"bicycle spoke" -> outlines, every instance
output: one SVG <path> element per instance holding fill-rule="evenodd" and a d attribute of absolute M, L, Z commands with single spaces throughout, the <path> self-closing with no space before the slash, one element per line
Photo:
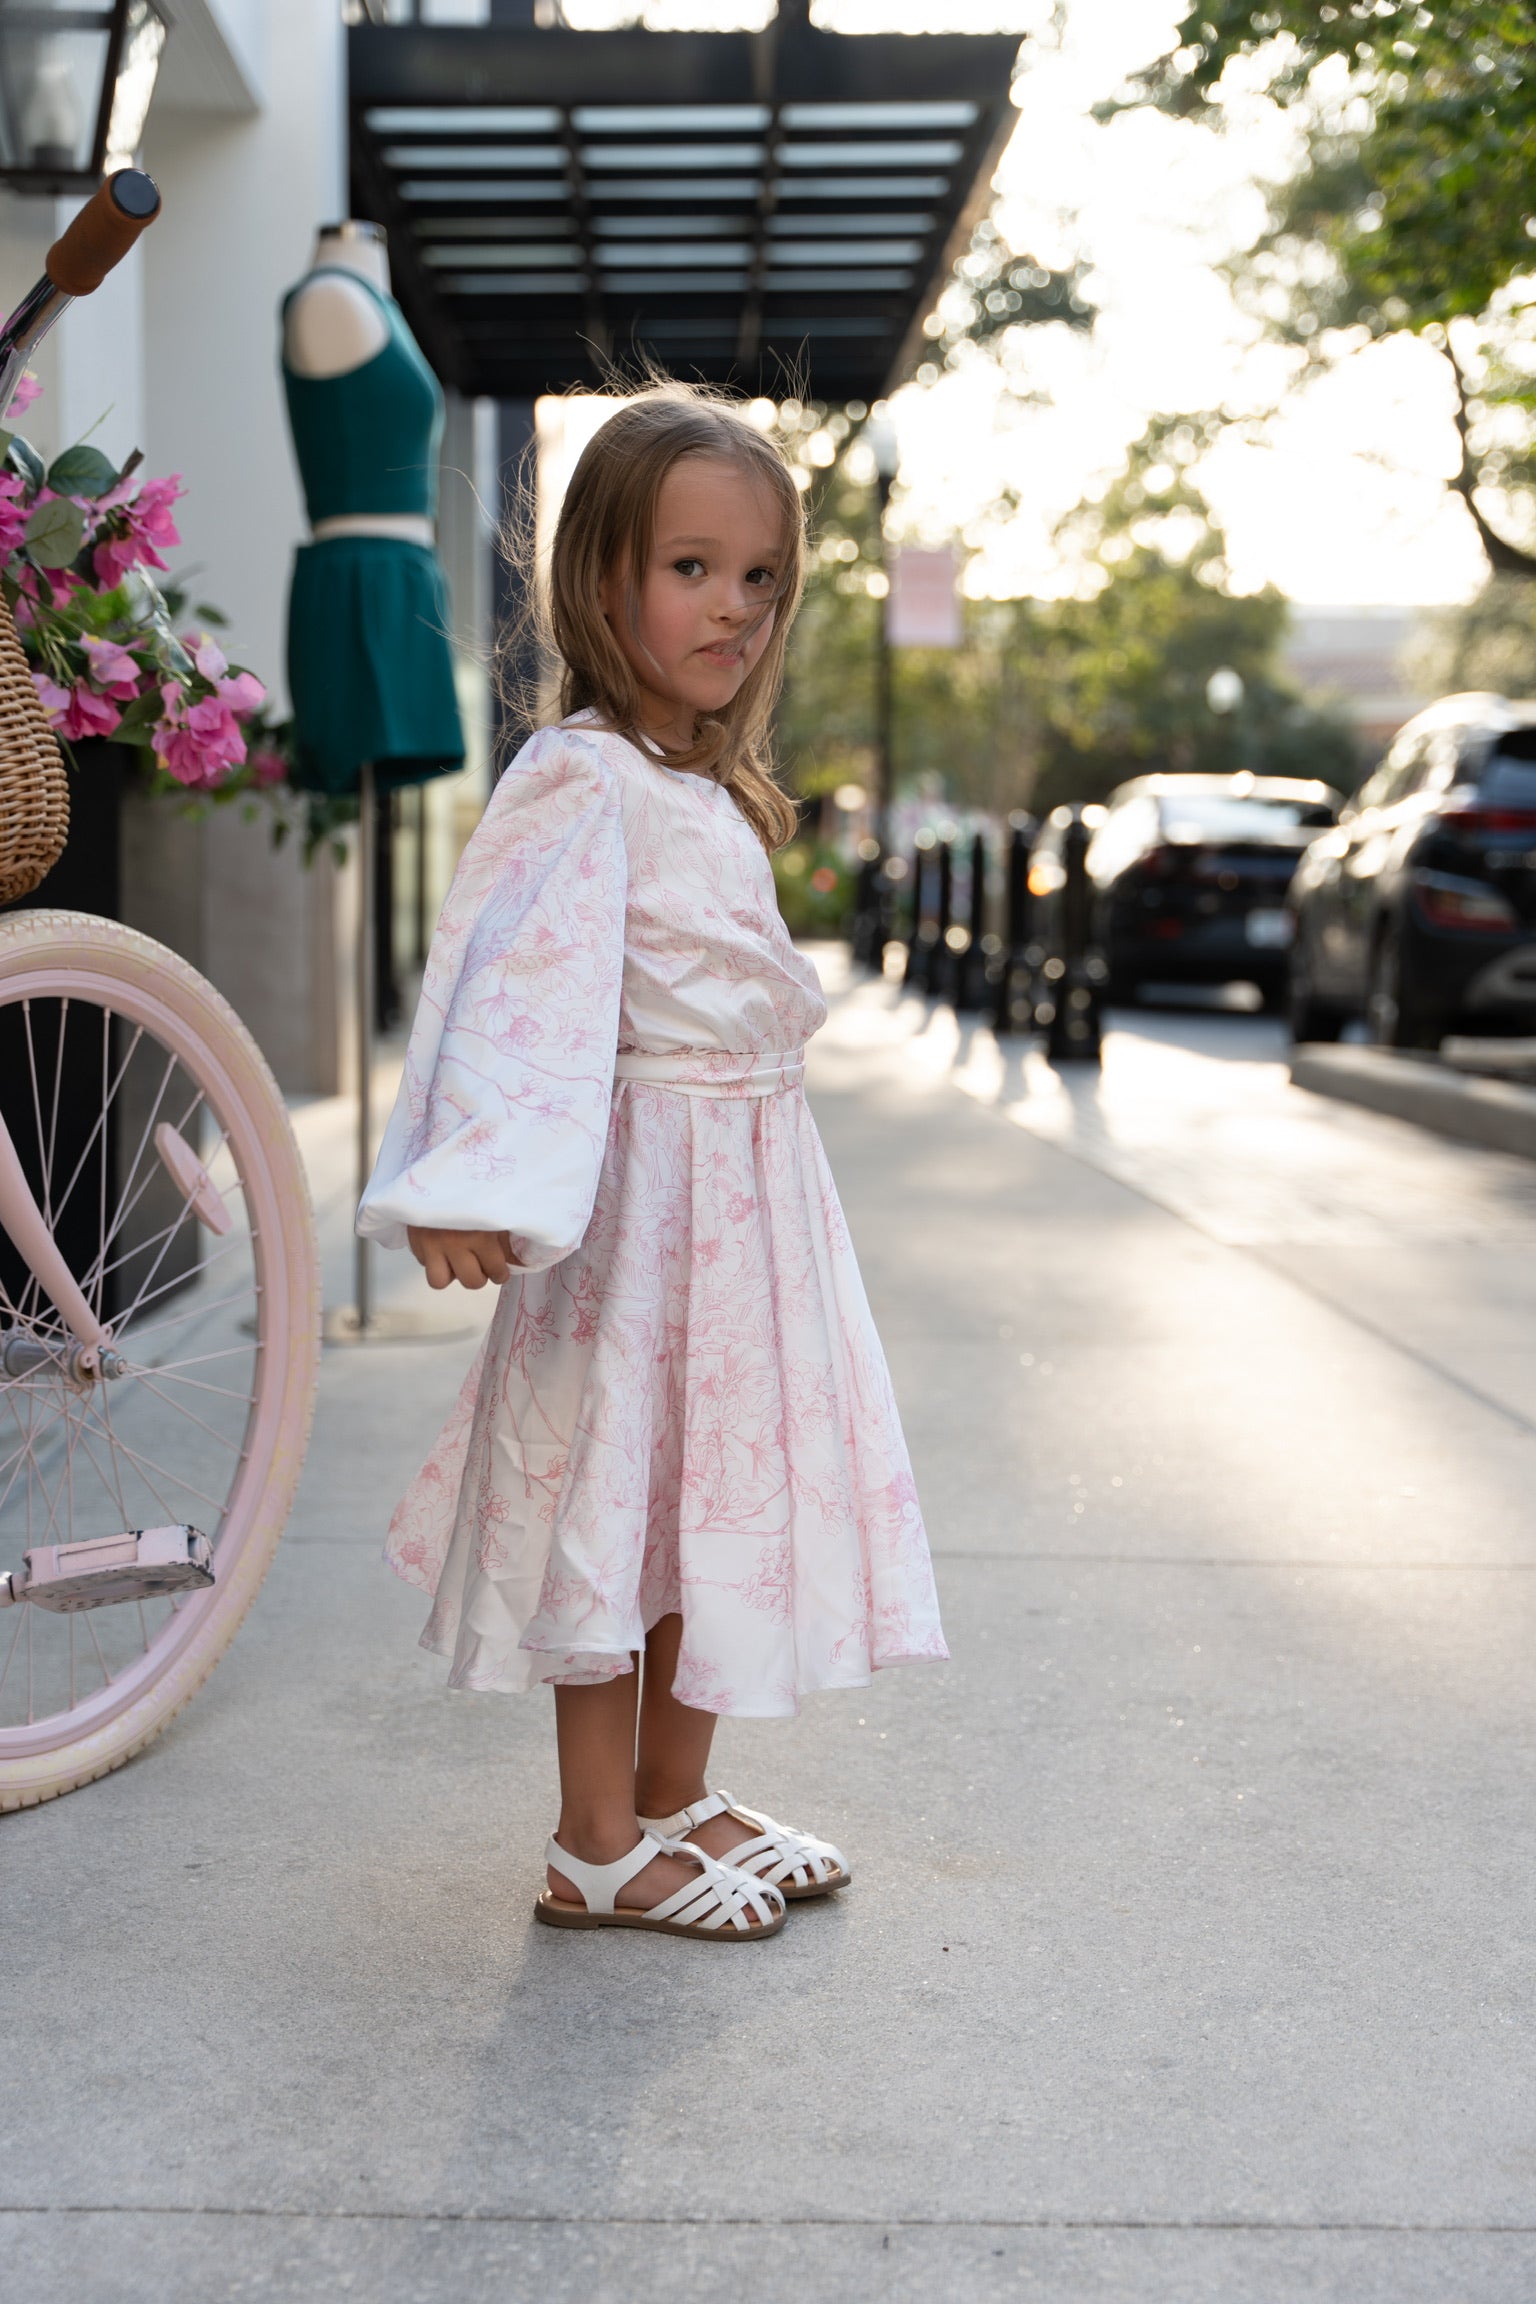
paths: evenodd
<path fill-rule="evenodd" d="M 159 1494 L 152 1475 L 157 1474 L 199 1501 L 208 1505 L 212 1511 L 221 1516 L 225 1508 L 225 1501 L 211 1496 L 168 1466 L 134 1448 L 114 1431 L 111 1436 L 113 1448 L 136 1467 L 158 1498 Z M 161 1497 L 161 1501 L 173 1522 L 176 1517 Z"/>
<path fill-rule="evenodd" d="M 17 1622 L 12 1634 L 3 1669 L 0 1669 L 0 1696 L 4 1690 L 21 1635 L 24 1617 L 30 1614 L 30 1609 L 23 1603 Z"/>
<path fill-rule="evenodd" d="M 190 1303 L 183 1309 L 131 1330 L 136 1343 L 146 1336 L 248 1300 L 254 1291 L 249 1285 L 209 1304 Z M 129 1332 L 126 1318 L 115 1323 L 114 1332 L 119 1348 Z M 204 1273 L 210 1268 L 213 1258 L 203 1268 Z"/>
<path fill-rule="evenodd" d="M 107 1666 L 94 1625 L 92 1611 L 85 1611 L 85 1621 L 102 1675 L 104 1686 L 110 1686 L 113 1676 Z"/>
<path fill-rule="evenodd" d="M 243 1437 L 240 1442 L 232 1441 L 228 1435 L 216 1431 L 192 1410 L 165 1393 L 146 1376 L 141 1373 L 139 1381 L 143 1388 L 162 1401 L 185 1420 L 240 1458 L 246 1453 Z"/>
<path fill-rule="evenodd" d="M 111 1019 L 110 1010 L 102 1009 L 102 1053 L 103 1155 L 98 1164 L 98 1237 L 105 1238 L 107 1177 L 106 1138 L 106 1114 L 109 1108 L 108 1080 Z M 98 1274 L 91 1300 L 99 1320 L 102 1311 L 104 1276 Z"/>
<path fill-rule="evenodd" d="M 118 1433 L 112 1422 L 110 1404 L 103 1399 L 100 1410 L 101 1418 L 100 1437 L 104 1440 L 110 1456 L 113 1479 L 120 1502 L 120 1509 L 126 1518 L 128 1509 L 123 1494 L 119 1456 L 125 1457 L 132 1463 L 168 1523 L 175 1524 L 180 1517 L 165 1497 L 147 1467 L 139 1462 L 132 1448 Z M 175 1482 L 178 1476 L 156 1463 L 154 1470 L 163 1472 L 168 1480 Z"/>
<path fill-rule="evenodd" d="M 242 1344 L 199 1355 L 193 1355 L 175 1362 L 165 1363 L 148 1360 L 141 1364 L 159 1376 L 170 1375 L 189 1367 L 200 1367 L 233 1357 L 242 1357 L 257 1354 L 261 1348 L 259 1339 L 253 1337 Z M 234 1395 L 244 1398 L 247 1394 Z"/>
<path fill-rule="evenodd" d="M 120 1520 L 126 1525 L 130 1514 L 114 1452 L 114 1440 L 108 1408 L 103 1400 L 99 1409 L 102 1421 L 98 1436 L 106 1442 L 111 1475 L 102 1469 L 90 1444 L 88 1425 L 83 1420 L 75 1436 L 75 1440 L 116 1509 Z"/>
<path fill-rule="evenodd" d="M 121 1337 L 128 1323 L 143 1306 L 187 1285 L 181 1278 L 173 1278 L 149 1293 L 143 1293 L 121 1314 L 114 1326 L 114 1336 Z M 235 1235 L 208 1255 L 199 1267 L 199 1277 L 203 1276 L 225 1257 L 247 1244 Z M 188 1316 L 198 1307 L 188 1307 Z M 248 1294 L 252 1291 L 247 1288 L 244 1293 Z"/>
<path fill-rule="evenodd" d="M 120 1200 L 111 1229 L 103 1239 L 101 1253 L 103 1257 L 155 1180 L 157 1171 L 152 1167 L 146 1170 L 145 1176 L 130 1200 Z M 154 1124 L 155 1116 L 153 1111 L 135 1153 L 124 1191 L 131 1185 L 144 1150 L 149 1128 Z M 200 1089 L 191 1104 L 172 1125 L 178 1133 L 183 1132 L 192 1115 L 205 1100 Z M 184 1203 L 183 1212 L 171 1229 L 173 1233 L 192 1210 Z M 145 1244 L 130 1253 L 140 1253 Z"/>
<path fill-rule="evenodd" d="M 249 1391 L 214 1385 L 171 1371 L 155 1368 L 156 1375 L 170 1374 L 172 1380 L 185 1388 L 196 1389 L 202 1392 L 245 1404 L 249 1404 Z M 147 1382 L 147 1377 L 141 1376 L 141 1381 Z"/>
<path fill-rule="evenodd" d="M 103 1144 L 102 1170 L 104 1179 L 106 1144 L 105 1137 L 109 1116 L 109 1106 L 105 1106 L 95 1122 L 66 1185 L 51 1211 L 50 1226 L 55 1226 L 61 1217 L 96 1142 L 101 1137 Z M 176 1059 L 173 1054 L 168 1060 L 165 1078 L 162 1083 L 161 1093 L 176 1065 Z M 121 1079 L 121 1073 L 118 1082 L 113 1084 L 113 1097 Z"/>
<path fill-rule="evenodd" d="M 139 1143 L 110 1228 L 105 1231 L 98 1252 L 91 1269 L 95 1270 L 97 1261 L 104 1260 L 108 1251 L 155 1180 L 155 1170 L 149 1167 L 131 1198 L 126 1197 L 138 1169 L 148 1131 L 155 1123 L 169 1077 L 162 1080 L 161 1087 Z M 202 1100 L 200 1091 L 187 1111 L 181 1117 L 183 1125 Z"/>

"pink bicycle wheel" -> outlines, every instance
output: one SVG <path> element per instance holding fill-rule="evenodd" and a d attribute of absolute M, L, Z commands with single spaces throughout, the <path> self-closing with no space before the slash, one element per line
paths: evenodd
<path fill-rule="evenodd" d="M 37 912 L 0 921 L 0 1107 L 37 1202 L 87 1299 L 111 1330 L 110 1374 L 83 1373 L 64 1324 L 9 1241 L 0 1236 L 0 1571 L 19 1568 L 26 1551 L 166 1524 L 192 1524 L 213 1543 L 212 1588 L 60 1614 L 24 1601 L 0 1610 L 0 1811 L 44 1801 L 118 1767 L 151 1740 L 199 1687 L 234 1635 L 264 1576 L 290 1511 L 309 1431 L 319 1347 L 319 1268 L 307 1185 L 281 1096 L 252 1038 L 216 991 L 178 956 L 123 925 L 83 915 Z"/>

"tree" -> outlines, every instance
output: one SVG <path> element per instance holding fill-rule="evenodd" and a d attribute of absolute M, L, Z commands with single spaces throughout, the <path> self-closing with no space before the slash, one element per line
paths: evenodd
<path fill-rule="evenodd" d="M 1305 157 L 1293 179 L 1275 191 L 1269 229 L 1234 269 L 1238 285 L 1279 335 L 1318 353 L 1409 330 L 1443 353 L 1454 389 L 1459 457 L 1451 485 L 1466 506 L 1494 572 L 1536 577 L 1536 461 L 1532 455 L 1536 338 L 1536 11 L 1520 0 L 1335 0 L 1209 0 L 1183 17 L 1174 49 L 1140 73 L 1130 101 L 1218 125 L 1224 120 L 1223 77 L 1238 59 L 1255 59 L 1269 96 L 1305 121 Z"/>
<path fill-rule="evenodd" d="M 1227 419 L 1221 412 L 1157 417 L 1128 452 L 1124 468 L 1100 497 L 1085 501 L 1061 523 L 1057 539 L 1080 573 L 1076 594 L 1057 601 L 1024 604 L 1017 644 L 1031 652 L 1033 688 L 1039 717 L 1038 770 L 1032 803 L 1038 810 L 1063 800 L 1101 799 L 1120 782 L 1153 769 L 1228 772 L 1243 768 L 1353 783 L 1357 770 L 1352 735 L 1335 716 L 1308 708 L 1278 667 L 1289 612 L 1277 591 L 1241 596 L 1231 590 L 1224 538 L 1195 478 L 1196 469 Z M 1240 714 L 1218 719 L 1206 701 L 1209 676 L 1223 665 L 1240 673 L 1246 697 Z"/>
<path fill-rule="evenodd" d="M 936 779 L 950 802 L 994 811 L 1105 797 L 1116 784 L 1154 768 L 1230 771 L 1244 766 L 1353 784 L 1356 765 L 1351 734 L 1336 718 L 1309 710 L 1277 669 L 1287 611 L 1278 593 L 1232 594 L 1222 535 L 1193 477 L 1223 418 L 1205 415 L 1156 418 L 1108 489 L 1067 516 L 1057 534 L 1079 589 L 1068 599 L 967 602 L 961 649 L 899 651 L 895 684 L 895 765 L 898 790 Z M 869 508 L 839 483 L 824 501 L 819 565 L 794 639 L 781 733 L 796 784 L 811 793 L 866 774 L 872 740 L 874 615 L 864 543 L 844 558 L 845 530 L 873 537 Z M 1247 694 L 1241 719 L 1217 719 L 1205 698 L 1208 678 L 1221 665 L 1240 672 Z"/>

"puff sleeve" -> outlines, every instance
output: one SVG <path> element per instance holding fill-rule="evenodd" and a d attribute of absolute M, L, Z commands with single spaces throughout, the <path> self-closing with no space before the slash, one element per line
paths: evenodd
<path fill-rule="evenodd" d="M 391 1247 L 404 1247 L 407 1225 L 508 1231 L 516 1260 L 534 1271 L 559 1262 L 578 1245 L 590 1220 L 611 1106 L 623 970 L 626 862 L 619 792 L 598 744 L 580 732 L 557 728 L 536 733 L 505 772 L 463 856 L 433 939 L 399 1093 L 357 1220 L 358 1232 Z"/>

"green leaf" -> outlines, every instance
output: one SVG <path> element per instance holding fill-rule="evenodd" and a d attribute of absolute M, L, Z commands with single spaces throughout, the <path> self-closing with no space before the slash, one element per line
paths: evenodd
<path fill-rule="evenodd" d="M 28 441 L 21 434 L 12 434 L 5 451 L 5 462 L 34 489 L 41 488 L 45 482 L 45 469 L 41 459 Z"/>
<path fill-rule="evenodd" d="M 25 539 L 33 559 L 41 568 L 55 570 L 66 568 L 80 550 L 84 535 L 84 520 L 77 507 L 63 499 L 55 499 L 35 507 L 28 520 L 25 531 Z"/>
<path fill-rule="evenodd" d="M 109 492 L 116 484 L 119 477 L 118 468 L 99 450 L 81 443 L 66 450 L 54 462 L 47 472 L 47 485 L 61 495 L 98 498 Z"/>

